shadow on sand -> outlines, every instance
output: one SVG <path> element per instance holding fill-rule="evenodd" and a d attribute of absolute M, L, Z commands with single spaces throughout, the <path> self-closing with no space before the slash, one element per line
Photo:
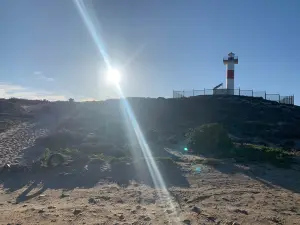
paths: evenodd
<path fill-rule="evenodd" d="M 249 177 L 262 183 L 269 188 L 276 188 L 280 187 L 295 192 L 300 193 L 300 172 L 298 169 L 286 168 L 279 168 L 268 164 L 256 163 L 258 164 L 252 163 L 241 163 L 223 162 L 219 164 L 212 165 L 215 169 L 223 173 L 227 174 L 231 174 L 238 173 L 243 174 Z"/>
<path fill-rule="evenodd" d="M 154 187 L 154 183 L 148 168 L 143 160 L 141 160 L 137 163 L 128 163 L 120 162 L 104 165 L 95 163 L 91 165 L 80 164 L 48 168 L 42 167 L 29 171 L 20 170 L 16 171 L 5 171 L 0 174 L 0 182 L 5 190 L 12 192 L 20 189 L 26 186 L 28 186 L 26 190 L 16 199 L 16 202 L 21 202 L 37 196 L 43 193 L 47 189 L 63 189 L 68 190 L 76 188 L 92 188 L 98 183 L 102 181 L 110 183 L 113 182 L 123 186 L 129 185 L 131 181 L 135 180 L 137 182 L 145 184 Z M 182 174 L 180 168 L 174 164 L 162 163 L 158 163 L 159 169 L 167 187 L 175 186 L 184 187 L 189 187 L 189 184 L 187 180 Z M 41 188 L 35 193 L 31 195 L 27 195 L 36 187 L 41 186 Z"/>

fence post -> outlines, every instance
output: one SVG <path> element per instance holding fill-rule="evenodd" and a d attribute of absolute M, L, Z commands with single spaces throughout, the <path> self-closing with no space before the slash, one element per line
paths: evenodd
<path fill-rule="evenodd" d="M 279 103 L 281 103 L 281 98 L 279 93 Z"/>
<path fill-rule="evenodd" d="M 193 90 L 193 97 L 194 95 L 194 88 Z"/>
<path fill-rule="evenodd" d="M 240 87 L 239 89 L 239 97 L 240 95 Z"/>
<path fill-rule="evenodd" d="M 206 94 L 205 91 L 205 87 L 204 90 L 204 96 Z"/>
<path fill-rule="evenodd" d="M 267 95 L 265 90 L 265 98 L 266 100 L 266 95 Z"/>
<path fill-rule="evenodd" d="M 183 99 L 185 97 L 184 93 L 184 89 L 183 92 L 183 97 L 182 95 Z"/>
<path fill-rule="evenodd" d="M 173 98 L 175 98 L 175 94 L 173 89 Z"/>
<path fill-rule="evenodd" d="M 253 96 L 253 89 L 252 91 L 252 98 Z"/>

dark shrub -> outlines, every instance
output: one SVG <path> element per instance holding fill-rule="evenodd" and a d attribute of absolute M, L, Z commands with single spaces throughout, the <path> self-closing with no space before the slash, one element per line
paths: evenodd
<path fill-rule="evenodd" d="M 50 155 L 47 161 L 47 166 L 49 167 L 53 167 L 58 166 L 64 163 L 65 159 L 64 159 L 63 155 L 62 155 L 58 153 L 54 153 L 56 154 L 52 154 L 51 157 Z"/>
<path fill-rule="evenodd" d="M 38 138 L 36 141 L 36 143 L 44 147 L 49 148 L 52 150 L 55 149 L 65 148 L 79 143 L 83 140 L 85 136 L 79 133 L 70 131 L 68 130 L 64 130 L 49 135 L 45 137 Z"/>
<path fill-rule="evenodd" d="M 227 131 L 224 129 L 222 125 L 215 123 L 211 124 L 206 124 L 191 130 L 190 131 L 187 135 L 188 140 L 188 147 L 197 153 L 207 153 L 225 155 L 229 154 L 233 146 L 233 144 L 231 140 L 228 135 Z"/>
<path fill-rule="evenodd" d="M 232 156 L 239 160 L 246 161 L 267 162 L 276 166 L 285 167 L 289 167 L 293 161 L 293 158 L 286 152 L 282 149 L 278 148 L 274 148 L 263 146 L 248 144 L 246 144 L 242 146 L 236 146 L 232 151 Z"/>

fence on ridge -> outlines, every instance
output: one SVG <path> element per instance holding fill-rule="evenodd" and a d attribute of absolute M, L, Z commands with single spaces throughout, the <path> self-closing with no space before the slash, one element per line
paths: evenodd
<path fill-rule="evenodd" d="M 202 90 L 189 90 L 177 91 L 173 91 L 173 98 L 179 98 L 196 96 L 207 95 L 234 95 L 241 96 L 256 97 L 260 97 L 266 100 L 275 101 L 279 103 L 285 104 L 289 104 L 294 105 L 294 95 L 288 96 L 282 96 L 279 94 L 267 94 L 266 91 L 255 91 L 251 90 L 231 89 L 204 89 Z"/>

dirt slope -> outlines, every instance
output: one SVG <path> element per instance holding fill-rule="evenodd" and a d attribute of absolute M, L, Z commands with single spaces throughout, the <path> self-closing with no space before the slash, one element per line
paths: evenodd
<path fill-rule="evenodd" d="M 4 172 L 0 174 L 0 224 L 206 224 L 300 224 L 300 173 L 297 167 L 286 169 L 275 168 L 269 165 L 241 164 L 231 161 L 215 161 L 205 160 L 199 164 L 199 159 L 193 155 L 178 154 L 179 147 L 168 151 L 177 155 L 178 169 L 171 174 L 165 174 L 164 179 L 168 184 L 169 197 L 151 185 L 133 182 L 132 177 L 127 174 L 123 167 L 117 169 L 107 178 L 98 166 L 86 170 L 85 164 L 77 165 L 77 170 L 71 167 L 59 168 L 50 168 L 27 171 Z M 151 128 L 157 130 L 160 145 L 164 145 L 167 138 L 173 135 L 180 138 L 187 129 L 204 123 L 213 122 L 223 123 L 233 135 L 252 139 L 258 136 L 276 145 L 284 139 L 295 141 L 299 135 L 299 108 L 295 106 L 284 106 L 261 100 L 253 100 L 246 98 L 237 99 L 217 97 L 204 98 L 180 99 L 131 99 L 130 102 L 141 127 L 146 135 Z M 27 163 L 37 158 L 45 150 L 34 141 L 43 136 L 65 130 L 82 138 L 76 141 L 76 147 L 82 146 L 104 150 L 103 142 L 112 143 L 122 150 L 127 148 L 129 133 L 121 102 L 116 100 L 96 103 L 45 103 L 35 102 L 33 107 L 27 101 L 28 107 L 8 107 L 0 118 L 13 120 L 15 125 L 2 130 L 0 134 L 0 163 L 9 161 Z M 150 146 L 155 153 L 162 153 L 162 148 Z M 75 143 L 64 143 L 73 147 Z M 1 101 L 2 108 L 7 106 Z M 145 135 L 149 141 L 151 136 Z"/>
<path fill-rule="evenodd" d="M 171 208 L 167 198 L 159 198 L 159 191 L 151 187 L 135 183 L 123 187 L 116 184 L 101 181 L 93 188 L 50 188 L 40 183 L 28 183 L 23 186 L 16 186 L 6 180 L 0 195 L 0 224 L 126 224 L 300 224 L 300 206 L 299 181 L 286 179 L 289 173 L 297 173 L 292 175 L 299 178 L 299 171 L 288 171 L 271 167 L 251 166 L 242 168 L 237 164 L 225 164 L 220 166 L 194 165 L 189 161 L 181 162 L 182 170 L 186 174 L 190 188 L 173 187 L 169 189 L 171 202 L 176 209 Z M 194 167 L 201 167 L 201 172 L 195 172 Z M 270 180 L 262 179 L 263 175 Z M 66 175 L 60 179 L 68 179 Z"/>

